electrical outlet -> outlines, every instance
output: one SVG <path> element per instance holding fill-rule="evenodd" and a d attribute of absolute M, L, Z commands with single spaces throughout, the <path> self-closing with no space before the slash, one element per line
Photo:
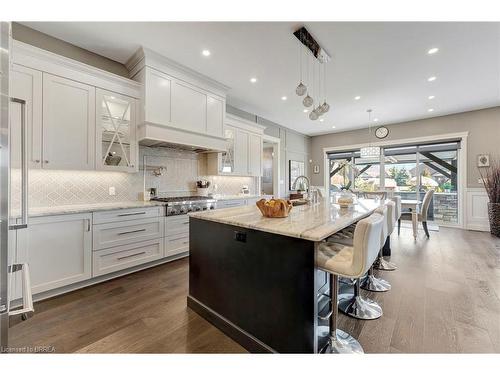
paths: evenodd
<path fill-rule="evenodd" d="M 111 196 L 115 196 L 116 194 L 116 192 L 115 187 L 109 187 L 109 195 Z"/>

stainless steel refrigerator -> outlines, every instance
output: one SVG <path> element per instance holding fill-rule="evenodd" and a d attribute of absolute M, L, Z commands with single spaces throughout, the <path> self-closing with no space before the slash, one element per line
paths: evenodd
<path fill-rule="evenodd" d="M 8 244 L 9 228 L 9 121 L 9 68 L 10 34 L 10 24 L 5 22 L 0 22 L 0 349 L 3 353 L 8 344 L 8 309 L 9 305 L 8 300 L 8 252 L 9 248 Z"/>
<path fill-rule="evenodd" d="M 31 296 L 31 288 L 29 280 L 29 269 L 28 264 L 18 264 L 16 260 L 17 248 L 10 246 L 17 235 L 17 230 L 27 228 L 28 214 L 28 173 L 27 148 L 27 114 L 26 101 L 21 98 L 11 97 L 9 87 L 10 79 L 9 75 L 11 59 L 11 26 L 9 22 L 0 22 L 0 353 L 8 351 L 8 338 L 9 316 L 19 314 L 25 319 L 28 313 L 33 312 L 33 304 Z M 18 302 L 16 308 L 10 307 L 12 286 L 22 284 L 22 294 L 21 303 Z M 11 207 L 11 189 L 17 191 L 21 199 L 16 207 Z M 17 183 L 11 184 L 11 177 L 14 170 Z M 11 168 L 11 157 L 17 161 L 15 168 Z"/>

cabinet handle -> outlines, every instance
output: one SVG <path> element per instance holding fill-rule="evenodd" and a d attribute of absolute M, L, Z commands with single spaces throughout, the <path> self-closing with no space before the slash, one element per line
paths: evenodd
<path fill-rule="evenodd" d="M 118 256 L 117 260 L 121 260 L 137 256 L 142 255 L 147 253 L 144 251 L 141 252 L 125 256 L 119 257 Z"/>
<path fill-rule="evenodd" d="M 179 237 L 181 238 L 169 239 L 169 242 L 173 242 L 184 239 L 186 239 L 189 237 Z M 188 241 L 184 242 L 182 243 L 188 243 Z"/>
<path fill-rule="evenodd" d="M 125 216 L 129 216 L 138 215 L 146 214 L 146 212 L 135 212 L 137 213 L 132 213 L 118 214 L 117 216 L 121 217 Z"/>
<path fill-rule="evenodd" d="M 89 232 L 91 231 L 91 221 L 90 219 L 86 219 L 86 225 L 87 223 L 86 231 Z"/>
<path fill-rule="evenodd" d="M 21 198 L 21 223 L 19 224 L 10 225 L 8 229 L 14 230 L 26 228 L 28 225 L 28 168 L 27 145 L 27 120 L 26 122 L 27 114 L 26 101 L 22 99 L 16 98 L 10 98 L 10 102 L 20 104 L 21 108 L 21 177 L 22 175 L 21 190 L 22 195 Z"/>
<path fill-rule="evenodd" d="M 147 230 L 145 229 L 140 229 L 138 230 L 134 230 L 125 232 L 117 233 L 117 235 L 123 235 L 128 234 L 142 232 Z"/>
<path fill-rule="evenodd" d="M 48 160 L 44 160 L 44 163 L 47 164 L 50 162 Z"/>

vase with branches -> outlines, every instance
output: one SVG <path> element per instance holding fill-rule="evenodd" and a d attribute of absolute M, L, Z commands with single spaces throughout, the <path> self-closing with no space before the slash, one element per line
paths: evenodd
<path fill-rule="evenodd" d="M 482 180 L 489 199 L 488 210 L 491 234 L 500 237 L 500 164 L 498 160 L 492 162 L 488 168 L 478 168 Z"/>

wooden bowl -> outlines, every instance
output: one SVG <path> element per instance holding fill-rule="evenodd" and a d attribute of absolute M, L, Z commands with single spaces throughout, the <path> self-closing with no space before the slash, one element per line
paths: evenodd
<path fill-rule="evenodd" d="M 257 207 L 259 208 L 263 216 L 271 218 L 283 218 L 287 217 L 292 208 L 292 204 L 289 200 L 277 199 L 272 199 L 268 201 L 266 199 L 262 199 L 256 202 Z"/>

